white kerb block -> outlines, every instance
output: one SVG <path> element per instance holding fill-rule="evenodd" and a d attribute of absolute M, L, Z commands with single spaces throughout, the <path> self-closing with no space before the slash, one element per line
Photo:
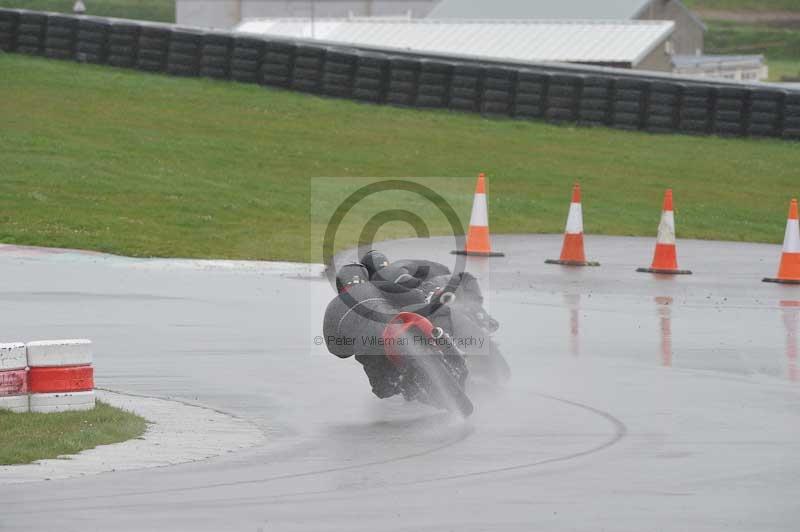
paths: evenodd
<path fill-rule="evenodd" d="M 68 392 L 58 393 L 32 394 L 29 396 L 30 412 L 47 413 L 73 411 L 92 410 L 95 406 L 95 398 L 94 391 L 85 391 L 83 392 Z"/>
<path fill-rule="evenodd" d="M 27 362 L 29 367 L 49 367 L 83 365 L 90 365 L 92 361 L 92 341 L 84 339 L 70 339 L 68 340 L 36 341 L 27 343 Z"/>
<path fill-rule="evenodd" d="M 0 343 L 0 371 L 24 369 L 27 365 L 26 348 L 24 343 Z"/>
<path fill-rule="evenodd" d="M 9 410 L 16 413 L 23 413 L 29 411 L 29 395 L 17 395 L 15 396 L 0 396 L 0 410 Z"/>

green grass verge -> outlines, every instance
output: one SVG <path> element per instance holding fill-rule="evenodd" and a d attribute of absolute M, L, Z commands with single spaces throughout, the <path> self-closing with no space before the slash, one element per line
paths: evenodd
<path fill-rule="evenodd" d="M 175 0 L 83 0 L 87 9 L 86 14 L 91 15 L 175 23 Z M 8 8 L 38 10 L 65 13 L 73 13 L 74 0 L 0 0 L 0 7 Z"/>
<path fill-rule="evenodd" d="M 60 456 L 73 454 L 102 445 L 117 443 L 139 437 L 145 432 L 147 423 L 144 419 L 132 413 L 124 411 L 98 401 L 95 409 L 89 411 L 54 413 L 14 413 L 0 410 L 0 465 L 24 464 L 43 459 L 52 459 Z"/>
<path fill-rule="evenodd" d="M 775 242 L 782 240 L 787 200 L 798 193 L 798 144 L 777 140 L 756 140 L 645 134 L 600 128 L 557 127 L 538 122 L 482 119 L 476 115 L 375 106 L 233 83 L 195 80 L 13 55 L 0 55 L 0 169 L 0 242 L 81 248 L 138 256 L 175 256 L 308 261 L 313 258 L 309 243 L 325 221 L 311 218 L 311 178 L 322 176 L 472 176 L 483 170 L 490 176 L 490 211 L 493 233 L 562 232 L 572 181 L 579 180 L 584 188 L 584 214 L 588 234 L 654 235 L 664 187 L 674 187 L 680 237 Z M 463 218 L 468 218 L 473 179 L 452 186 Z M 444 223 L 434 225 L 433 232 L 447 234 Z M 405 236 L 400 229 L 382 236 Z"/>

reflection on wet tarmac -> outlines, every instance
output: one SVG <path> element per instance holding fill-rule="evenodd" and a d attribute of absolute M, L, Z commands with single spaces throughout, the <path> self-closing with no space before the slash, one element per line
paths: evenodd
<path fill-rule="evenodd" d="M 564 293 L 564 302 L 570 312 L 570 331 L 569 338 L 570 354 L 575 357 L 580 356 L 579 316 L 580 310 L 580 294 L 572 294 Z"/>
<path fill-rule="evenodd" d="M 794 300 L 784 300 L 780 302 L 782 311 L 783 321 L 786 332 L 786 347 L 785 349 L 787 361 L 787 376 L 790 381 L 797 382 L 799 375 L 797 363 L 798 355 L 798 326 L 800 323 L 800 301 Z"/>
<path fill-rule="evenodd" d="M 660 346 L 661 364 L 665 367 L 672 367 L 672 343 L 671 320 L 671 306 L 674 298 L 666 296 L 658 296 L 654 298 L 660 318 Z"/>

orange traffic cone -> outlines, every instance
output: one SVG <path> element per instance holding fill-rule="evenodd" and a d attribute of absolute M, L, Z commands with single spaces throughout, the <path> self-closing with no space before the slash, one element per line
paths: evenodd
<path fill-rule="evenodd" d="M 798 221 L 798 204 L 797 199 L 792 199 L 791 201 L 783 246 L 783 250 L 778 273 L 777 278 L 764 278 L 763 282 L 770 282 L 790 284 L 800 284 L 800 224 Z"/>
<path fill-rule="evenodd" d="M 672 189 L 667 189 L 665 193 L 664 198 L 661 220 L 659 226 L 656 246 L 653 261 L 650 268 L 640 268 L 635 271 L 639 272 L 643 272 L 663 274 L 691 274 L 691 271 L 678 269 L 676 250 L 675 225 L 674 219 Z"/>
<path fill-rule="evenodd" d="M 561 253 L 559 260 L 546 260 L 545 263 L 550 264 L 556 264 L 572 266 L 600 266 L 599 262 L 587 261 L 585 256 L 583 234 L 583 226 L 580 185 L 576 183 L 573 187 L 572 196 L 565 232 L 564 240 Z"/>
<path fill-rule="evenodd" d="M 481 172 L 478 177 L 476 187 L 465 249 L 453 251 L 452 253 L 473 256 L 496 257 L 505 255 L 502 253 L 491 251 L 490 235 L 488 224 L 488 211 L 486 198 L 485 179 L 485 175 Z"/>

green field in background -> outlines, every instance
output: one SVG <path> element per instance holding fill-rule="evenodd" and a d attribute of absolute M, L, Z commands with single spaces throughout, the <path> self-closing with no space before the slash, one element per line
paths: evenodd
<path fill-rule="evenodd" d="M 572 183 L 578 179 L 584 187 L 585 228 L 588 234 L 655 235 L 664 187 L 674 187 L 679 236 L 712 239 L 781 242 L 789 197 L 799 194 L 797 142 L 678 136 L 571 127 L 508 119 L 487 120 L 475 115 L 377 106 L 233 83 L 173 77 L 15 55 L 0 55 L 0 156 L 0 242 L 91 249 L 128 255 L 310 260 L 310 231 L 326 221 L 311 217 L 312 178 L 352 176 L 402 177 L 415 176 L 471 177 L 455 181 L 448 192 L 463 219 L 468 218 L 474 175 L 484 170 L 490 178 L 490 214 L 493 232 L 562 232 Z M 406 236 L 411 231 L 399 225 L 381 236 Z M 441 222 L 432 231 L 446 234 L 449 228 Z M 414 211 L 414 204 L 397 206 Z"/>
<path fill-rule="evenodd" d="M 800 11 L 800 3 L 796 0 L 683 0 L 685 5 L 692 9 L 709 9 L 732 10 L 765 11 Z"/>
<path fill-rule="evenodd" d="M 175 22 L 175 0 L 84 0 L 87 15 L 115 17 L 164 22 Z M 0 7 L 20 9 L 25 9 L 66 13 L 73 13 L 74 0 L 0 0 Z"/>

